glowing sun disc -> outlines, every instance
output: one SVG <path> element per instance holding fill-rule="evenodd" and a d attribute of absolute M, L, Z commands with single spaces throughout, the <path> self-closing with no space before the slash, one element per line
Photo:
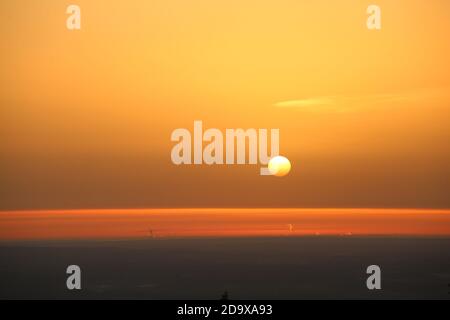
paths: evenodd
<path fill-rule="evenodd" d="M 281 177 L 286 175 L 290 172 L 291 168 L 291 164 L 289 160 L 285 157 L 281 156 L 276 156 L 271 159 L 268 164 L 268 168 L 271 174 L 275 176 Z"/>

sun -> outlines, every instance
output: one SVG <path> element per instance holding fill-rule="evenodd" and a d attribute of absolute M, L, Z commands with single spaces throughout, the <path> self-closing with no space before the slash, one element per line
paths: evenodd
<path fill-rule="evenodd" d="M 275 176 L 280 177 L 287 175 L 290 172 L 291 168 L 291 164 L 289 160 L 285 157 L 281 156 L 278 156 L 274 157 L 269 161 L 268 168 L 271 174 Z"/>

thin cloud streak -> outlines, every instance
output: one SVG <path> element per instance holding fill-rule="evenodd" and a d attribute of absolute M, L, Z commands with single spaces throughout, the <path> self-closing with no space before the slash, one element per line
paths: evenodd
<path fill-rule="evenodd" d="M 395 103 L 409 101 L 407 102 L 416 101 L 427 100 L 434 98 L 439 98 L 445 96 L 448 92 L 448 88 L 442 89 L 425 89 L 413 92 L 390 94 L 378 94 L 356 95 L 347 95 L 325 96 L 300 99 L 287 100 L 274 103 L 273 106 L 279 108 L 296 108 L 308 111 L 325 111 L 344 112 L 353 111 L 357 108 L 369 105 L 376 105 L 384 103 Z"/>

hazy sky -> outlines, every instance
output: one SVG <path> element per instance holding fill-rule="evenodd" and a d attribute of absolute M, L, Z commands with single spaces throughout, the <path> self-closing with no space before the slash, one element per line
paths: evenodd
<path fill-rule="evenodd" d="M 332 1 L 281 0 L 277 1 L 145 0 L 80 0 L 70 1 L 44 0 L 0 1 L 0 209 L 174 207 L 192 206 L 221 207 L 450 207 L 450 125 L 450 2 L 446 0 L 420 0 L 372 1 L 354 0 Z M 280 128 L 281 153 L 291 160 L 292 172 L 282 178 L 259 176 L 259 166 L 175 166 L 170 162 L 171 132 L 181 126 L 192 130 L 193 120 L 202 120 L 206 128 Z M 382 8 L 382 31 L 369 31 L 366 27 L 366 7 L 374 2 Z M 82 9 L 82 31 L 66 30 L 66 6 L 77 3 Z"/>

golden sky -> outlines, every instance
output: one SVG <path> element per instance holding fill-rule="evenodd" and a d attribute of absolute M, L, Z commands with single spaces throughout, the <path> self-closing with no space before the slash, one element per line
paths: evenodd
<path fill-rule="evenodd" d="M 307 1 L 303 0 L 255 1 L 165 0 L 78 0 L 69 2 L 56 0 L 0 1 L 0 210 L 54 208 L 209 207 L 369 207 L 450 208 L 450 116 L 450 2 L 446 0 Z M 181 126 L 192 130 L 193 120 L 202 120 L 206 128 L 280 128 L 281 151 L 292 163 L 292 173 L 282 178 L 259 176 L 259 166 L 215 166 L 177 167 L 170 162 L 171 132 Z M 79 4 L 82 14 L 82 30 L 73 32 L 66 29 L 66 7 L 72 3 Z M 366 7 L 375 2 L 382 9 L 382 30 L 373 32 L 366 28 Z"/>

